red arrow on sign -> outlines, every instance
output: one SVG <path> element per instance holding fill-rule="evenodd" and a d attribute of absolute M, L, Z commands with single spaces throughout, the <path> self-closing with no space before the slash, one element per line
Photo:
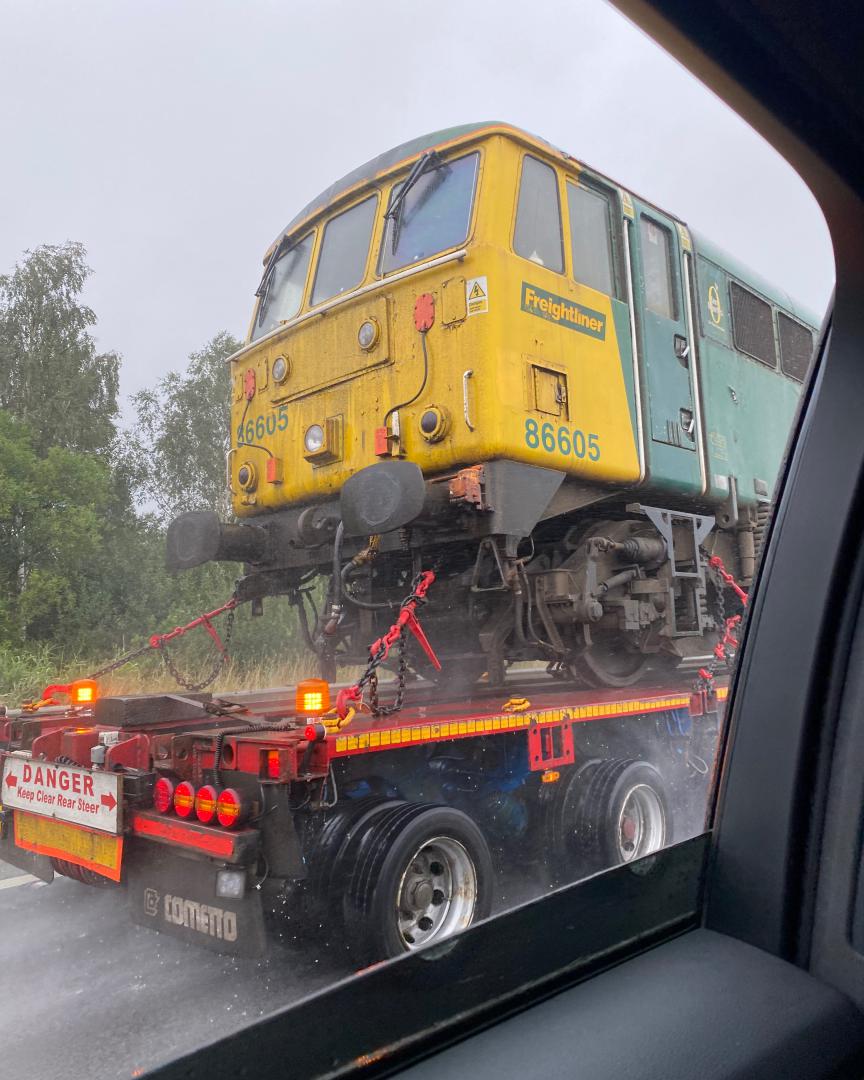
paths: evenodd
<path fill-rule="evenodd" d="M 9 774 L 6 779 L 6 785 L 11 788 L 17 787 L 17 777 L 13 774 Z"/>
<path fill-rule="evenodd" d="M 117 801 L 111 793 L 101 795 L 101 804 L 108 807 L 109 811 L 114 809 L 117 805 Z"/>

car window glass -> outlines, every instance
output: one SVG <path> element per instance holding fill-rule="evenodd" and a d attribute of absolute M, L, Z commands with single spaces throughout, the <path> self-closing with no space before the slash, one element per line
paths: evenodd
<path fill-rule="evenodd" d="M 608 956 L 680 921 L 663 906 L 668 883 L 690 913 L 712 825 L 727 704 L 772 518 L 832 276 L 831 247 L 814 200 L 773 150 L 607 4 L 583 4 L 577 24 L 553 4 L 444 5 L 413 17 L 387 0 L 372 19 L 362 6 L 210 5 L 205 19 L 190 5 L 113 5 L 103 19 L 82 20 L 77 5 L 6 5 L 0 69 L 9 146 L 0 252 L 0 1073 L 23 1079 L 137 1076 L 234 1033 L 331 988 L 345 997 L 307 1037 L 333 1040 L 333 1072 L 346 1025 L 364 1023 L 438 1025 L 423 992 L 398 992 L 399 971 L 422 966 L 449 1005 L 486 1008 L 488 981 L 474 981 L 515 908 L 546 928 L 546 945 L 526 934 L 524 979 L 546 979 L 549 905 L 580 912 L 573 938 Z M 304 1040 L 270 1058 L 302 1076 Z M 455 983 L 434 973 L 462 957 Z M 244 1066 L 260 1072 L 258 1039 Z"/>

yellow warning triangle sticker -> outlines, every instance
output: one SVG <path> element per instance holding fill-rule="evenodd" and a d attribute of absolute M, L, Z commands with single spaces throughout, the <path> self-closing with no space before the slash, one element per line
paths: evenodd
<path fill-rule="evenodd" d="M 475 281 L 470 291 L 468 299 L 473 300 L 484 298 L 486 295 L 479 282 Z"/>

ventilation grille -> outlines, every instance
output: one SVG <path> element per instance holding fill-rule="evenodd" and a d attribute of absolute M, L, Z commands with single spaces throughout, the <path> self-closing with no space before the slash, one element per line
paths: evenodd
<path fill-rule="evenodd" d="M 813 336 L 810 330 L 782 313 L 778 313 L 778 321 L 781 367 L 785 374 L 799 381 L 804 381 L 813 352 Z"/>
<path fill-rule="evenodd" d="M 772 368 L 777 367 L 772 312 L 771 305 L 761 299 L 735 282 L 731 282 L 731 293 L 734 340 L 737 348 Z"/>

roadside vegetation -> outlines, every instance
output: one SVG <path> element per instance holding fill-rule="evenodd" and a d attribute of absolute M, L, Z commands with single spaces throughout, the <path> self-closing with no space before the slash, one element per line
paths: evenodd
<path fill-rule="evenodd" d="M 132 398 L 132 421 L 122 424 L 118 398 L 121 355 L 97 351 L 93 334 L 97 315 L 80 300 L 89 272 L 83 245 L 70 242 L 29 251 L 8 275 L 0 276 L 0 563 L 0 704 L 15 705 L 37 696 L 46 685 L 85 676 L 145 642 L 151 633 L 168 631 L 229 598 L 239 566 L 212 565 L 174 577 L 164 569 L 164 533 L 170 519 L 184 510 L 211 509 L 227 514 L 223 471 L 229 431 L 229 382 L 225 359 L 241 344 L 226 332 L 218 333 L 183 366 Z M 282 685 L 310 669 L 292 608 L 283 600 L 270 600 L 264 618 L 252 618 L 247 606 L 237 613 L 228 664 L 221 671 L 215 689 Z M 104 680 L 103 692 L 129 693 L 178 688 L 156 652 L 150 652 Z M 211 668 L 215 655 L 208 635 L 200 630 L 173 643 L 171 658 L 195 682 Z"/>

